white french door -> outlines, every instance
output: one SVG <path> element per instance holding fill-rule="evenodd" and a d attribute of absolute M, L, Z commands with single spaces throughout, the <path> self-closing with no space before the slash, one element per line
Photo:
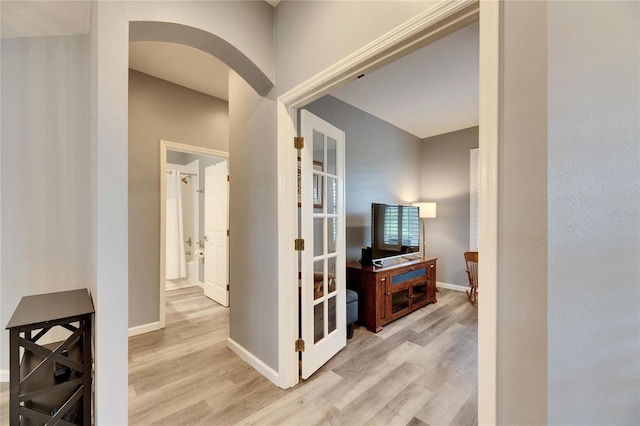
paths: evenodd
<path fill-rule="evenodd" d="M 304 249 L 301 253 L 301 336 L 305 346 L 302 356 L 302 379 L 307 378 L 346 345 L 346 281 L 345 254 L 344 162 L 345 138 L 344 132 L 307 111 L 301 110 L 301 134 L 304 138 L 304 148 L 300 150 L 301 237 L 304 241 Z"/>
<path fill-rule="evenodd" d="M 227 178 L 228 172 L 228 163 L 226 160 L 205 168 L 205 221 L 204 294 L 225 307 L 229 306 L 228 271 L 228 182 Z"/>

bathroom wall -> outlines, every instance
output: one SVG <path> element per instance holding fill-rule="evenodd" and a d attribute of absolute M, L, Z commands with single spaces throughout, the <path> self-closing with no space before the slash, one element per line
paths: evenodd
<path fill-rule="evenodd" d="M 224 160 L 224 158 L 211 157 L 207 156 L 191 154 L 173 151 L 167 151 L 167 162 L 178 164 L 188 164 L 196 160 L 199 160 L 199 188 L 200 192 L 198 193 L 199 201 L 199 234 L 192 247 L 192 252 L 198 249 L 196 242 L 204 236 L 205 207 L 204 195 L 205 197 L 205 177 L 205 169 L 210 166 Z M 198 259 L 198 280 L 200 283 L 204 283 L 204 259 Z"/>

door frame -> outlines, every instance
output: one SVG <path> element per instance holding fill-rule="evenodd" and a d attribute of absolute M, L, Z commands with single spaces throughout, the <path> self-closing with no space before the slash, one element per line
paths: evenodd
<path fill-rule="evenodd" d="M 483 283 L 482 304 L 479 308 L 478 341 L 478 424 L 495 424 L 497 420 L 497 304 L 498 158 L 500 96 L 500 1 L 463 0 L 439 3 L 431 9 L 422 13 L 278 97 L 276 104 L 277 110 L 278 250 L 278 275 L 279 373 L 280 387 L 289 388 L 298 383 L 298 357 L 293 348 L 298 333 L 298 296 L 297 253 L 292 249 L 297 233 L 297 182 L 296 151 L 293 147 L 293 139 L 297 134 L 296 123 L 297 109 L 356 79 L 358 75 L 373 71 L 463 27 L 474 21 L 480 21 L 479 133 L 480 161 L 481 172 L 480 231 L 483 260 L 479 270 L 479 278 Z"/>
<path fill-rule="evenodd" d="M 166 179 L 164 178 L 166 171 L 167 151 L 174 151 L 189 154 L 228 159 L 230 153 L 226 152 L 164 140 L 160 140 L 160 238 L 160 271 L 159 294 L 159 329 L 165 328 L 166 322 L 166 271 L 165 267 L 166 257 L 166 203 L 164 202 L 166 197 Z"/>

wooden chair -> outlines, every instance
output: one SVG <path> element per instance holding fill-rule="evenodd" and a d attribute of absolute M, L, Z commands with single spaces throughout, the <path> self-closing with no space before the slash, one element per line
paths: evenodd
<path fill-rule="evenodd" d="M 465 252 L 464 255 L 466 266 L 467 275 L 468 275 L 470 289 L 466 291 L 468 298 L 471 303 L 477 303 L 478 274 L 478 252 Z"/>

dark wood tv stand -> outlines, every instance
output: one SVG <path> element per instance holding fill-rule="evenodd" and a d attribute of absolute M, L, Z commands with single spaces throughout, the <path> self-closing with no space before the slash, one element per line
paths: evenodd
<path fill-rule="evenodd" d="M 347 287 L 358 292 L 359 308 L 358 323 L 364 325 L 372 332 L 378 332 L 382 330 L 382 326 L 422 307 L 430 303 L 436 303 L 436 257 L 415 260 L 395 259 L 389 260 L 389 264 L 382 267 L 366 266 L 356 263 L 347 265 Z"/>

